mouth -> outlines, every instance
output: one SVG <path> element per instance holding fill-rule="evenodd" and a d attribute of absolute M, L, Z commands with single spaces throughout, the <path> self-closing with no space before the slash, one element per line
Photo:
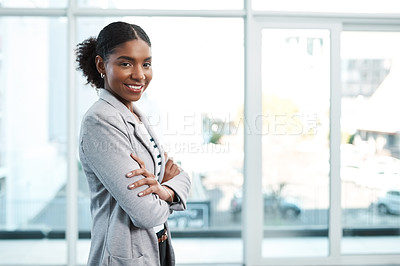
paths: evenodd
<path fill-rule="evenodd" d="M 143 84 L 139 85 L 136 85 L 124 84 L 127 89 L 131 91 L 131 92 L 138 93 L 142 92 L 142 91 L 144 87 L 144 85 Z"/>

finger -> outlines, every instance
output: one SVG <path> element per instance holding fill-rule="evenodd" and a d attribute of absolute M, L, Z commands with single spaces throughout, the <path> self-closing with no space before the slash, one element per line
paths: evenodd
<path fill-rule="evenodd" d="M 171 164 L 170 170 L 173 171 L 179 170 L 179 166 L 176 164 L 174 162 L 172 166 Z"/>
<path fill-rule="evenodd" d="M 132 153 L 131 152 L 130 157 L 138 163 L 140 167 L 141 168 L 145 169 L 145 166 L 144 161 L 143 161 L 138 157 Z"/>
<path fill-rule="evenodd" d="M 136 188 L 141 186 L 146 185 L 150 187 L 157 185 L 158 182 L 154 179 L 143 178 L 143 179 L 137 181 L 129 185 L 128 186 L 129 190 L 130 189 Z"/>
<path fill-rule="evenodd" d="M 125 175 L 127 176 L 125 177 L 129 177 L 128 178 L 140 175 L 142 175 L 147 178 L 155 178 L 154 174 L 150 173 L 148 170 L 141 168 L 139 169 L 138 169 L 131 171 Z"/>
<path fill-rule="evenodd" d="M 180 171 L 179 167 L 177 167 L 174 172 L 174 176 L 178 175 L 180 172 Z"/>
<path fill-rule="evenodd" d="M 178 169 L 175 169 L 171 172 L 173 176 L 177 176 L 180 172 L 181 171 L 177 168 Z"/>
<path fill-rule="evenodd" d="M 145 173 L 145 169 L 139 168 L 140 169 L 133 170 L 127 173 L 126 176 L 127 177 L 129 178 L 132 177 L 140 175 L 143 175 Z"/>
<path fill-rule="evenodd" d="M 149 194 L 153 193 L 153 191 L 152 187 L 150 187 L 138 193 L 138 196 L 141 197 L 145 196 Z"/>
<path fill-rule="evenodd" d="M 172 168 L 173 164 L 174 164 L 172 160 L 168 160 L 166 163 L 165 167 L 166 171 L 170 170 Z"/>

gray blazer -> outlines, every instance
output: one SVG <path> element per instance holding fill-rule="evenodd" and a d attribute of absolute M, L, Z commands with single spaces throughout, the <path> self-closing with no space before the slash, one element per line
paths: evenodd
<path fill-rule="evenodd" d="M 130 190 L 126 186 L 144 177 L 125 178 L 129 171 L 140 168 L 138 164 L 130 157 L 130 153 L 134 153 L 145 162 L 146 168 L 156 176 L 155 167 L 157 160 L 136 128 L 138 122 L 131 112 L 121 102 L 105 89 L 100 89 L 100 99 L 94 103 L 84 116 L 81 127 L 79 146 L 79 156 L 88 181 L 91 194 L 91 212 L 93 220 L 91 235 L 91 244 L 88 265 L 114 265 L 119 266 L 136 265 L 159 265 L 158 241 L 153 227 L 162 224 L 168 229 L 167 220 L 172 211 L 183 211 L 186 207 L 186 201 L 190 188 L 190 178 L 184 171 L 164 184 L 168 186 L 175 191 L 179 201 L 169 204 L 154 194 L 143 197 L 137 197 L 138 193 L 147 187 L 143 186 Z M 135 112 L 146 127 L 160 149 L 161 154 L 164 154 L 158 139 L 149 125 L 148 119 L 136 108 Z M 168 241 L 169 247 L 168 252 L 171 264 L 175 266 L 175 259 L 169 234 Z M 160 179 L 163 177 L 165 168 L 165 159 L 162 155 L 162 161 Z"/>

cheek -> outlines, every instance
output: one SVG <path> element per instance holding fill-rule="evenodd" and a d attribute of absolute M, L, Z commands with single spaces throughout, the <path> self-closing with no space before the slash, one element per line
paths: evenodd
<path fill-rule="evenodd" d="M 152 79 L 153 75 L 153 74 L 152 70 L 151 72 L 150 70 L 147 74 L 146 72 L 146 78 L 148 84 Z"/>
<path fill-rule="evenodd" d="M 110 81 L 111 83 L 116 82 L 118 82 L 125 79 L 126 78 L 126 74 L 123 73 L 125 72 L 118 70 L 114 69 L 110 69 L 109 74 Z"/>

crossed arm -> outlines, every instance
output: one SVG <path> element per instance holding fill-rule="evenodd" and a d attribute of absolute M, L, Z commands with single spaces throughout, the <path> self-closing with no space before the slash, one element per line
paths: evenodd
<path fill-rule="evenodd" d="M 157 180 L 154 174 L 150 173 L 145 167 L 145 165 L 143 161 L 135 155 L 131 153 L 130 156 L 134 160 L 139 164 L 140 168 L 132 171 L 126 174 L 126 177 L 129 178 L 140 175 L 146 177 L 128 185 L 128 189 L 132 189 L 138 187 L 146 185 L 150 187 L 138 193 L 138 196 L 141 197 L 152 193 L 156 194 L 163 200 L 167 202 L 171 202 L 175 201 L 175 191 L 162 183 L 169 181 L 180 173 L 179 167 L 173 162 L 172 158 L 168 159 L 166 153 L 165 156 L 167 161 L 163 178 L 161 185 Z"/>
<path fill-rule="evenodd" d="M 190 188 L 190 179 L 186 172 L 182 170 L 170 159 L 166 162 L 165 172 L 161 184 L 146 170 L 144 162 L 136 157 L 141 154 L 128 156 L 133 151 L 126 125 L 118 115 L 113 120 L 101 113 L 90 114 L 83 120 L 80 143 L 80 157 L 83 165 L 89 175 L 89 179 L 95 200 L 101 200 L 102 204 L 104 195 L 100 182 L 119 205 L 130 217 L 134 225 L 141 228 L 150 228 L 165 222 L 171 211 L 180 211 L 186 209 L 186 201 Z M 112 114 L 112 109 L 107 112 Z"/>

